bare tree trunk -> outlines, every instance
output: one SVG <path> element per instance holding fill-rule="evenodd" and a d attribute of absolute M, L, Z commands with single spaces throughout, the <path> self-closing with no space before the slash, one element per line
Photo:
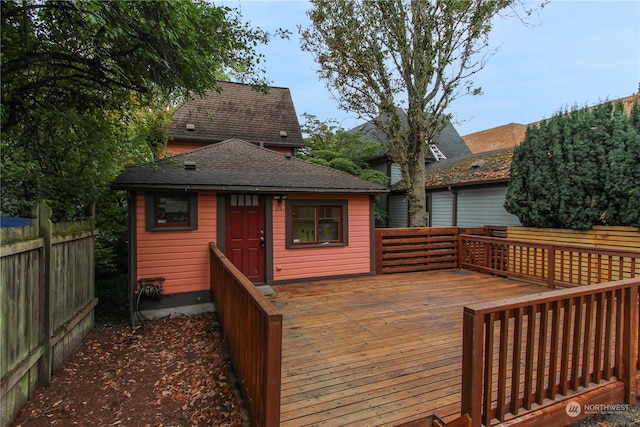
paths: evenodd
<path fill-rule="evenodd" d="M 422 143 L 420 146 L 418 155 L 408 159 L 408 180 L 415 185 L 407 185 L 407 193 L 409 205 L 409 227 L 424 227 L 428 226 L 426 208 L 426 195 L 424 185 L 419 183 L 425 183 L 425 150 L 426 144 Z"/>

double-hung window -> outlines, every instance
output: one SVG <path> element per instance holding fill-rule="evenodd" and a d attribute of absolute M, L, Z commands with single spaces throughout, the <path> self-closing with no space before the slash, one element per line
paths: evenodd
<path fill-rule="evenodd" d="M 145 193 L 145 213 L 146 231 L 152 231 L 187 230 L 193 230 L 197 229 L 197 193 Z"/>
<path fill-rule="evenodd" d="M 287 248 L 304 247 L 320 245 L 347 245 L 347 201 L 341 201 L 295 200 L 287 202 Z"/>

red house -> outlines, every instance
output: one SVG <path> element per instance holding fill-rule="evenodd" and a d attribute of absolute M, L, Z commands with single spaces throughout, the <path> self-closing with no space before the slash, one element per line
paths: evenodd
<path fill-rule="evenodd" d="M 358 178 L 346 173 L 298 159 L 293 154 L 293 149 L 302 146 L 302 139 L 289 90 L 275 87 L 267 94 L 254 91 L 248 86 L 230 83 L 221 83 L 222 92 L 211 92 L 207 97 L 186 103 L 175 113 L 171 126 L 168 150 L 178 154 L 151 164 L 128 168 L 114 181 L 113 188 L 129 191 L 130 290 L 132 309 L 141 311 L 182 308 L 209 302 L 209 243 L 214 242 L 249 279 L 258 285 L 317 278 L 370 274 L 374 273 L 374 195 L 387 192 L 385 187 Z M 162 284 L 161 296 L 137 293 L 148 278 L 156 286 Z"/>

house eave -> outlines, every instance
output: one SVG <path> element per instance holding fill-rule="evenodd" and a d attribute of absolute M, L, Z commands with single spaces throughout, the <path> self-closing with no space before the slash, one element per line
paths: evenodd
<path fill-rule="evenodd" d="M 340 188 L 317 188 L 295 187 L 255 186 L 233 185 L 203 185 L 157 184 L 114 184 L 110 187 L 114 190 L 151 191 L 212 192 L 243 193 L 262 193 L 266 194 L 285 193 L 330 194 L 328 193 L 359 194 L 384 194 L 389 192 L 388 190 L 368 189 Z"/>
<path fill-rule="evenodd" d="M 493 185 L 509 183 L 509 178 L 503 178 L 499 179 L 488 180 L 468 181 L 452 183 L 447 183 L 432 185 L 428 185 L 425 187 L 427 191 L 440 190 L 446 190 L 450 188 L 454 188 L 459 189 L 469 187 L 475 188 L 485 186 L 493 186 Z"/>
<path fill-rule="evenodd" d="M 212 143 L 210 144 L 221 142 L 229 138 L 221 139 L 212 139 L 211 137 L 189 136 L 170 136 L 169 141 L 173 143 L 187 142 Z M 272 141 L 259 141 L 243 138 L 246 141 L 258 146 L 286 147 L 293 148 L 304 148 L 304 142 L 294 142 Z"/>

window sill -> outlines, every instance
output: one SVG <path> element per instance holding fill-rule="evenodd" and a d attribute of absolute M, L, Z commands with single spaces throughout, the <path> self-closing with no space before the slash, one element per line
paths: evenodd
<path fill-rule="evenodd" d="M 347 246 L 347 244 L 345 243 L 331 243 L 328 242 L 324 243 L 302 244 L 289 244 L 287 245 L 287 249 L 296 249 L 317 248 L 338 247 Z"/>
<path fill-rule="evenodd" d="M 146 231 L 153 232 L 174 231 L 193 231 L 198 229 L 194 227 L 186 227 L 182 226 L 184 227 L 154 227 Z"/>

